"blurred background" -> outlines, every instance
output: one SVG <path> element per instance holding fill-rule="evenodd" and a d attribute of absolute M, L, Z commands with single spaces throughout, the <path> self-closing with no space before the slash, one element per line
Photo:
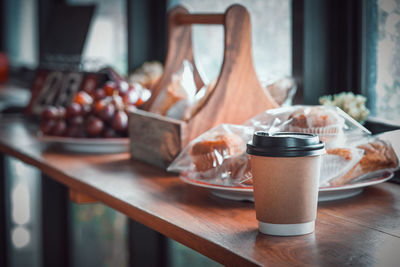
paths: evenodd
<path fill-rule="evenodd" d="M 287 76 L 294 77 L 298 88 L 294 103 L 317 104 L 320 96 L 345 92 L 352 92 L 366 97 L 370 115 L 366 124 L 379 130 L 400 126 L 400 0 L 239 0 L 148 0 L 0 0 L 0 110 L 26 105 L 30 95 L 29 91 L 36 68 L 65 65 L 84 70 L 94 71 L 109 65 L 126 78 L 146 61 L 164 61 L 166 51 L 167 23 L 167 11 L 177 5 L 185 5 L 191 12 L 223 13 L 229 5 L 236 3 L 244 5 L 251 14 L 253 55 L 256 72 L 261 82 Z M 131 266 L 134 261 L 131 254 L 132 242 L 141 226 L 116 211 L 101 204 L 78 205 L 68 202 L 65 207 L 68 213 L 67 220 L 68 238 L 59 242 L 68 242 L 68 266 Z M 1 206 L 6 207 L 4 220 L 7 236 L 2 242 L 7 249 L 8 266 L 43 266 L 42 241 L 43 221 L 47 219 L 42 209 L 46 204 L 41 196 L 43 187 L 40 182 L 45 178 L 36 169 L 8 156 L 3 162 L 7 177 Z M 196 65 L 205 79 L 212 80 L 218 77 L 223 58 L 223 26 L 193 26 L 194 53 Z M 169 266 L 218 266 L 215 262 L 167 238 L 168 255 L 164 255 Z M 24 91 L 15 100 L 1 101 L 11 92 L 1 89 L 6 85 L 16 91 Z"/>

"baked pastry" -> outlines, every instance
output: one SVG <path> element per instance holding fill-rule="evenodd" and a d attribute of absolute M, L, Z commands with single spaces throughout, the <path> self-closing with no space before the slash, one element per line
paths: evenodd
<path fill-rule="evenodd" d="M 357 146 L 359 148 L 364 150 L 364 154 L 360 161 L 349 171 L 343 176 L 330 181 L 331 186 L 338 186 L 346 184 L 350 182 L 356 178 L 367 173 L 373 172 L 378 170 L 394 168 L 398 167 L 399 162 L 397 157 L 391 145 L 381 140 L 377 140 L 369 143 Z"/>
<path fill-rule="evenodd" d="M 173 75 L 171 83 L 168 85 L 166 89 L 161 92 L 150 109 L 151 112 L 159 114 L 165 116 L 170 108 L 176 103 L 181 100 L 187 98 L 187 93 L 181 84 L 181 78 L 177 76 Z"/>
<path fill-rule="evenodd" d="M 322 163 L 320 173 L 320 185 L 324 187 L 325 186 L 329 186 L 329 181 L 335 179 L 344 175 L 358 163 L 364 154 L 364 150 L 357 148 L 334 148 L 332 149 L 327 149 L 326 154 L 322 156 Z"/>
<path fill-rule="evenodd" d="M 160 78 L 163 72 L 163 66 L 160 62 L 156 61 L 152 61 L 150 62 L 146 62 L 129 77 L 131 83 L 136 83 L 134 82 L 140 83 L 143 87 L 151 90 Z"/>
<path fill-rule="evenodd" d="M 334 112 L 333 110 L 318 106 L 316 107 L 309 107 L 300 109 L 292 113 L 288 118 L 289 122 L 287 126 L 286 125 L 286 130 L 292 132 L 297 132 L 317 134 L 322 142 L 327 143 L 338 140 L 343 132 L 344 123 L 344 119 Z"/>
<path fill-rule="evenodd" d="M 292 121 L 288 124 L 292 127 L 296 127 L 304 129 L 308 129 L 326 127 L 334 125 L 343 124 L 343 119 L 339 116 L 332 110 L 317 106 L 318 107 L 313 107 L 303 108 L 296 111 L 292 113 L 288 118 Z"/>
<path fill-rule="evenodd" d="M 238 155 L 244 152 L 245 148 L 245 144 L 241 137 L 235 134 L 230 134 L 227 133 L 223 134 L 218 134 L 211 136 L 205 140 L 200 141 L 194 144 L 191 149 L 190 154 L 195 167 L 198 172 L 204 172 L 222 165 L 224 163 L 225 167 L 229 168 L 228 163 L 229 165 L 228 159 L 235 155 Z"/>
<path fill-rule="evenodd" d="M 188 60 L 184 60 L 181 67 L 177 72 L 173 74 L 170 81 L 158 94 L 159 95 L 154 95 L 155 100 L 150 108 L 150 112 L 160 114 L 164 116 L 170 113 L 169 116 L 181 119 L 183 116 L 183 110 L 180 110 L 186 105 L 178 105 L 185 102 L 191 102 L 197 92 L 197 88 L 193 73 L 193 68 L 192 64 Z M 177 105 L 176 109 L 170 111 L 171 107 L 175 106 L 176 103 Z"/>
<path fill-rule="evenodd" d="M 346 160 L 351 160 L 352 158 L 352 151 L 350 149 L 346 148 L 335 148 L 331 149 L 327 149 L 326 152 L 327 154 L 336 155 L 341 157 Z"/>

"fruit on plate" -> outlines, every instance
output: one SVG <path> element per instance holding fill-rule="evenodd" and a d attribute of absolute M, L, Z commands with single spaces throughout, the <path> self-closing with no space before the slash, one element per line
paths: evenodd
<path fill-rule="evenodd" d="M 66 117 L 66 119 L 71 120 L 78 116 L 81 116 L 82 114 L 82 106 L 79 104 L 74 102 L 67 106 L 65 115 Z"/>
<path fill-rule="evenodd" d="M 92 91 L 93 92 L 80 91 L 74 95 L 72 103 L 65 107 L 61 107 L 49 106 L 42 111 L 41 118 L 41 123 L 40 128 L 42 133 L 46 135 L 80 138 L 84 137 L 89 138 L 106 138 L 127 137 L 128 133 L 128 117 L 127 112 L 135 109 L 150 98 L 150 92 L 146 89 L 137 84 L 130 85 L 124 81 L 115 82 L 109 81 L 102 87 Z"/>
<path fill-rule="evenodd" d="M 76 94 L 75 95 L 73 101 L 75 103 L 77 103 L 83 106 L 84 105 L 91 105 L 93 102 L 93 98 L 89 94 L 84 91 L 81 91 Z"/>
<path fill-rule="evenodd" d="M 58 108 L 51 106 L 50 106 L 44 110 L 42 114 L 42 118 L 46 120 L 54 120 L 59 118 L 62 113 Z"/>
<path fill-rule="evenodd" d="M 51 135 L 55 126 L 57 123 L 58 122 L 54 119 L 47 119 L 41 122 L 40 129 L 43 134 L 47 135 Z"/>
<path fill-rule="evenodd" d="M 115 115 L 112 121 L 112 128 L 116 131 L 122 133 L 126 132 L 127 131 L 128 121 L 128 117 L 125 111 L 121 111 L 120 109 Z"/>
<path fill-rule="evenodd" d="M 55 125 L 52 131 L 52 134 L 58 136 L 63 136 L 66 132 L 67 126 L 65 120 L 58 120 Z"/>
<path fill-rule="evenodd" d="M 86 124 L 86 133 L 91 137 L 96 137 L 100 136 L 104 129 L 104 122 L 98 118 L 93 116 L 89 118 Z"/>

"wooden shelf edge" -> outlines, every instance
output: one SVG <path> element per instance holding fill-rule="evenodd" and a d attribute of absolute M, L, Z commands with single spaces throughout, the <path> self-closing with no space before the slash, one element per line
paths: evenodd
<path fill-rule="evenodd" d="M 69 199 L 77 204 L 86 204 L 95 203 L 99 201 L 95 199 L 88 195 L 77 191 L 72 189 L 69 189 Z"/>

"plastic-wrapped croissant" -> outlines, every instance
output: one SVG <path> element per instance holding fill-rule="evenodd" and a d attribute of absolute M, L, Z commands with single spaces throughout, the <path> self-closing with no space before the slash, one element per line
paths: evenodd
<path fill-rule="evenodd" d="M 371 142 L 357 146 L 359 148 L 364 150 L 364 154 L 360 161 L 348 172 L 344 176 L 331 180 L 330 183 L 333 186 L 338 186 L 346 184 L 350 182 L 354 179 L 368 173 L 376 171 L 385 169 L 389 169 L 398 167 L 399 163 L 398 159 L 391 145 L 385 141 L 377 139 Z M 335 153 L 338 152 L 336 148 L 336 152 L 332 150 L 331 152 Z M 330 153 L 329 149 L 327 153 Z M 340 152 L 340 154 L 346 155 Z"/>

